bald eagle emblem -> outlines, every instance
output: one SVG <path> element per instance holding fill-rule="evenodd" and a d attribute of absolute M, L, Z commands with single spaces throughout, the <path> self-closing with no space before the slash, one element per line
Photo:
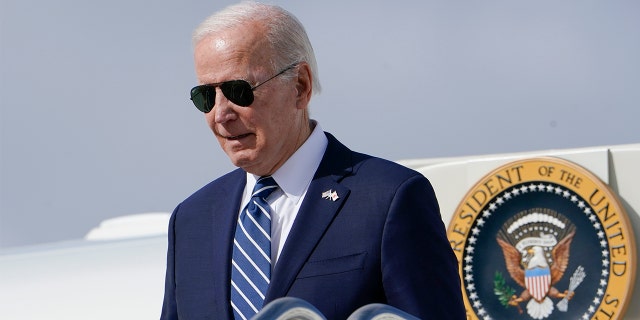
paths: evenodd
<path fill-rule="evenodd" d="M 526 306 L 527 312 L 533 319 L 545 319 L 555 310 L 552 298 L 562 299 L 557 308 L 561 311 L 566 311 L 568 302 L 573 297 L 575 289 L 584 277 L 584 272 L 579 268 L 571 279 L 569 289 L 561 292 L 553 286 L 562 279 L 569 263 L 571 243 L 576 233 L 576 229 L 569 219 L 550 209 L 540 208 L 534 208 L 517 214 L 505 222 L 498 234 L 496 239 L 503 252 L 507 271 L 513 280 L 524 289 L 518 296 L 514 295 L 503 300 L 505 305 L 518 308 L 519 312 L 523 313 L 520 304 L 528 301 Z"/>

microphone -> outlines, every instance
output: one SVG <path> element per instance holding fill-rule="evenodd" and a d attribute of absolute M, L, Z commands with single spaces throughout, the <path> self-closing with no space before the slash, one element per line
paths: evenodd
<path fill-rule="evenodd" d="M 274 300 L 266 305 L 263 309 L 256 314 L 251 320 L 327 320 L 325 316 L 315 307 L 303 299 L 292 297 L 283 297 Z M 420 320 L 420 319 L 394 307 L 385 304 L 377 303 L 373 303 L 362 307 L 353 312 L 346 320 L 372 320 L 376 319 L 393 320 Z"/>

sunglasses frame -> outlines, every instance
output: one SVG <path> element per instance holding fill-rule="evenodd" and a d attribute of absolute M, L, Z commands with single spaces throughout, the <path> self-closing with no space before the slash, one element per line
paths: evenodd
<path fill-rule="evenodd" d="M 216 83 L 205 84 L 193 87 L 191 90 L 191 98 L 190 98 L 198 110 L 205 113 L 210 112 L 215 106 L 216 88 L 220 87 L 222 94 L 230 101 L 238 106 L 247 107 L 253 103 L 254 99 L 253 91 L 259 87 L 273 79 L 298 66 L 299 61 L 288 66 L 269 78 L 253 86 L 252 86 L 245 80 L 232 80 Z M 240 94 L 236 95 L 237 88 L 240 88 Z"/>

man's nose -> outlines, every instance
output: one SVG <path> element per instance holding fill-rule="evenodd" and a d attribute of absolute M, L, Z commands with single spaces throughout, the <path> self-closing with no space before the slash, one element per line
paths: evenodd
<path fill-rule="evenodd" d="M 236 106 L 225 97 L 220 88 L 216 88 L 217 92 L 216 93 L 215 105 L 212 111 L 214 114 L 214 121 L 217 123 L 224 123 L 231 120 L 234 120 L 238 117 L 234 109 Z"/>

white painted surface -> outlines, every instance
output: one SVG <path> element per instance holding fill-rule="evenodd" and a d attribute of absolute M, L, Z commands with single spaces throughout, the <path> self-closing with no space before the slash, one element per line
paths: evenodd
<path fill-rule="evenodd" d="M 14 320 L 58 319 L 79 320 L 124 319 L 139 320 L 159 318 L 164 288 L 164 279 L 166 252 L 166 235 L 153 237 L 115 241 L 90 242 L 84 241 L 57 243 L 59 244 L 17 249 L 4 252 L 0 258 L 0 318 Z"/>

